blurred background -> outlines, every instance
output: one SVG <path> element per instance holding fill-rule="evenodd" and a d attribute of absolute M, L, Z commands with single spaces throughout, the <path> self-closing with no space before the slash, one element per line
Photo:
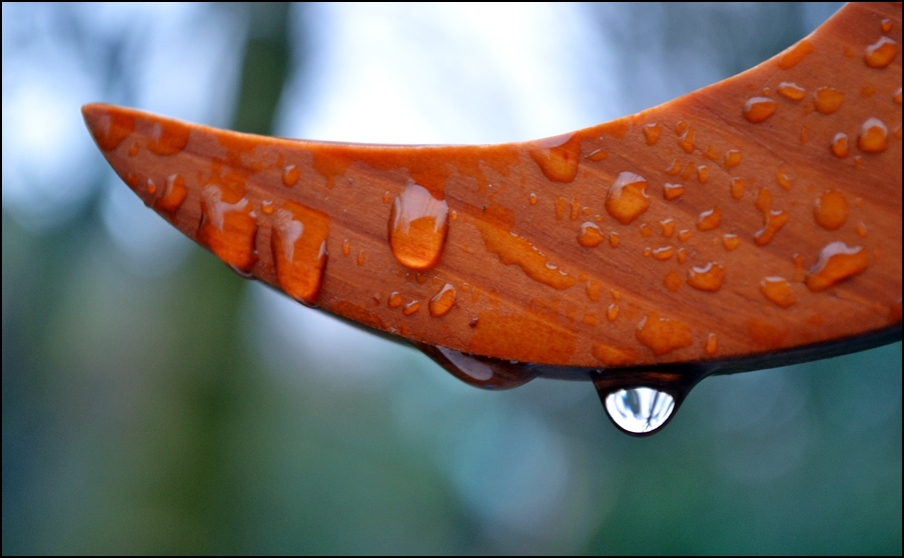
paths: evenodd
<path fill-rule="evenodd" d="M 237 276 L 150 211 L 108 169 L 81 121 L 80 104 L 97 101 L 126 105 L 215 126 L 289 137 L 387 143 L 491 143 L 551 136 L 638 111 L 741 71 L 787 47 L 827 18 L 839 4 L 527 5 L 45 4 L 2 4 L 2 553 L 57 553 L 765 553 L 900 554 L 902 550 L 902 478 L 901 343 L 823 362 L 704 380 L 664 431 L 647 439 L 631 439 L 611 426 L 590 384 L 538 380 L 514 391 L 492 393 L 465 386 L 414 350 L 362 333 Z"/>

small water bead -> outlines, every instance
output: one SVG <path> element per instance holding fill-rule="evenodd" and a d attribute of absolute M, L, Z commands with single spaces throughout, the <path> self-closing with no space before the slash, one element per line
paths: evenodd
<path fill-rule="evenodd" d="M 892 20 L 889 18 L 885 18 L 881 20 L 880 24 L 880 28 L 883 33 L 888 33 L 891 31 L 892 27 Z"/>
<path fill-rule="evenodd" d="M 684 248 L 680 248 L 677 253 L 677 254 L 676 258 L 679 264 L 684 264 L 687 258 L 686 252 Z"/>
<path fill-rule="evenodd" d="M 608 157 L 608 153 L 602 149 L 597 149 L 589 154 L 587 158 L 591 160 L 596 162 L 604 160 Z"/>
<path fill-rule="evenodd" d="M 154 201 L 154 208 L 159 211 L 166 212 L 173 218 L 175 214 L 186 198 L 188 192 L 184 180 L 180 174 L 171 174 L 166 180 L 163 194 Z"/>
<path fill-rule="evenodd" d="M 705 165 L 701 165 L 697 167 L 697 171 L 698 181 L 702 184 L 708 183 L 708 177 L 709 175 L 707 167 Z"/>
<path fill-rule="evenodd" d="M 591 301 L 599 301 L 600 297 L 600 291 L 601 285 L 598 281 L 590 279 L 586 286 L 586 293 L 588 297 Z"/>
<path fill-rule="evenodd" d="M 284 291 L 295 299 L 308 304 L 313 304 L 319 292 L 327 259 L 326 243 L 329 232 L 329 217 L 324 213 L 307 207 L 292 201 L 287 201 L 282 208 L 276 211 L 274 221 L 274 233 L 271 237 L 271 245 L 278 282 Z"/>
<path fill-rule="evenodd" d="M 704 157 L 712 161 L 719 161 L 720 157 L 716 150 L 716 149 L 713 145 L 709 145 L 706 150 L 703 154 Z"/>
<path fill-rule="evenodd" d="M 104 151 L 109 152 L 115 149 L 129 136 L 134 133 L 135 123 L 133 116 L 112 112 L 106 109 L 94 106 L 87 110 L 83 109 L 84 115 L 97 145 Z"/>
<path fill-rule="evenodd" d="M 695 133 L 694 128 L 689 126 L 683 133 L 680 137 L 678 143 L 681 148 L 687 153 L 689 154 L 693 152 L 695 147 L 694 141 Z"/>
<path fill-rule="evenodd" d="M 779 60 L 779 67 L 783 70 L 788 70 L 796 65 L 806 56 L 814 51 L 814 46 L 811 41 L 804 39 L 786 50 L 781 56 Z"/>
<path fill-rule="evenodd" d="M 398 261 L 409 268 L 420 270 L 431 268 L 438 262 L 444 246 L 448 228 L 447 221 L 449 210 L 446 200 L 437 200 L 426 188 L 410 181 L 393 202 L 389 224 L 389 238 L 392 251 Z"/>
<path fill-rule="evenodd" d="M 670 246 L 658 248 L 652 251 L 652 256 L 656 259 L 660 261 L 664 261 L 670 259 L 674 253 L 674 248 Z"/>
<path fill-rule="evenodd" d="M 677 159 L 675 159 L 672 164 L 665 172 L 670 175 L 674 176 L 680 174 L 682 167 L 681 162 Z"/>
<path fill-rule="evenodd" d="M 402 311 L 405 316 L 409 316 L 414 313 L 417 312 L 420 307 L 420 301 L 414 300 L 404 306 Z"/>
<path fill-rule="evenodd" d="M 776 173 L 776 181 L 785 191 L 790 191 L 792 184 L 792 179 L 785 171 L 780 168 Z"/>
<path fill-rule="evenodd" d="M 455 304 L 456 300 L 456 292 L 454 287 L 447 282 L 442 289 L 435 295 L 431 298 L 428 304 L 428 309 L 431 316 L 436 317 L 441 317 L 448 313 Z"/>
<path fill-rule="evenodd" d="M 137 174 L 133 172 L 129 172 L 126 176 L 124 180 L 127 185 L 134 190 L 138 187 L 139 183 L 139 178 Z"/>
<path fill-rule="evenodd" d="M 827 230 L 835 230 L 843 226 L 847 221 L 849 210 L 848 204 L 843 195 L 833 190 L 829 190 L 820 195 L 816 200 L 814 206 L 814 216 L 815 220 L 819 225 Z"/>
<path fill-rule="evenodd" d="M 586 222 L 581 225 L 581 230 L 577 237 L 578 242 L 585 247 L 596 247 L 605 240 L 605 236 L 597 225 L 591 222 Z"/>
<path fill-rule="evenodd" d="M 146 182 L 146 189 L 149 194 L 155 194 L 157 190 L 157 186 L 153 180 L 154 179 L 148 178 Z"/>
<path fill-rule="evenodd" d="M 749 99 L 745 104 L 742 112 L 744 117 L 751 123 L 759 123 L 764 121 L 770 117 L 775 113 L 777 106 L 774 101 L 766 97 L 754 97 Z"/>
<path fill-rule="evenodd" d="M 652 146 L 656 144 L 661 134 L 662 129 L 660 125 L 655 123 L 651 123 L 643 126 L 643 131 L 645 138 L 646 143 L 648 146 Z"/>
<path fill-rule="evenodd" d="M 844 242 L 832 242 L 823 248 L 817 262 L 811 269 L 805 280 L 807 287 L 812 291 L 817 292 L 827 289 L 840 282 L 864 272 L 868 266 L 869 260 L 868 253 L 861 246 L 849 247 Z"/>
<path fill-rule="evenodd" d="M 848 156 L 849 152 L 848 136 L 844 133 L 837 133 L 834 137 L 831 143 L 831 150 L 834 155 L 839 158 L 844 158 Z"/>
<path fill-rule="evenodd" d="M 730 190 L 731 195 L 735 200 L 739 200 L 743 198 L 746 186 L 745 180 L 742 178 L 736 177 L 732 179 Z"/>
<path fill-rule="evenodd" d="M 537 196 L 535 193 L 531 193 L 529 197 L 529 201 L 530 205 L 536 205 L 537 201 Z"/>
<path fill-rule="evenodd" d="M 300 177 L 300 170 L 294 165 L 289 165 L 284 168 L 282 176 L 282 181 L 285 187 L 291 187 L 296 184 Z"/>
<path fill-rule="evenodd" d="M 764 246 L 770 243 L 776 233 L 788 222 L 790 215 L 785 210 L 780 211 L 770 211 L 765 214 L 765 226 L 754 234 L 755 243 L 759 246 Z"/>
<path fill-rule="evenodd" d="M 868 85 L 869 86 L 864 86 L 861 90 L 861 94 L 865 97 L 869 97 L 876 93 L 876 89 L 874 86 Z"/>
<path fill-rule="evenodd" d="M 402 297 L 400 293 L 396 292 L 392 292 L 389 296 L 388 301 L 388 306 L 391 308 L 396 308 L 402 305 Z"/>
<path fill-rule="evenodd" d="M 728 233 L 723 236 L 723 247 L 727 250 L 731 251 L 736 249 L 740 244 L 740 239 L 737 234 L 732 234 Z"/>
<path fill-rule="evenodd" d="M 738 150 L 731 149 L 727 151 L 725 155 L 725 164 L 724 162 L 726 168 L 732 168 L 737 166 L 741 163 L 742 159 L 742 153 Z"/>
<path fill-rule="evenodd" d="M 867 47 L 864 58 L 865 63 L 870 67 L 879 69 L 887 67 L 892 61 L 899 50 L 898 45 L 895 41 L 888 37 L 883 36 L 875 43 Z"/>
<path fill-rule="evenodd" d="M 902 103 L 902 89 L 900 86 L 895 92 L 893 95 L 893 100 L 896 104 L 901 105 Z"/>
<path fill-rule="evenodd" d="M 680 322 L 666 318 L 661 318 L 656 313 L 652 312 L 641 320 L 635 332 L 636 337 L 639 342 L 650 349 L 658 357 L 677 349 L 690 346 L 692 341 L 689 329 Z"/>
<path fill-rule="evenodd" d="M 663 194 L 665 199 L 670 201 L 676 199 L 682 195 L 684 191 L 683 185 L 679 184 L 666 183 L 663 188 Z"/>
<path fill-rule="evenodd" d="M 609 189 L 605 202 L 605 207 L 610 215 L 624 225 L 629 224 L 647 210 L 650 204 L 650 198 L 645 191 L 647 184 L 646 179 L 639 175 L 629 172 L 621 172 L 615 181 Z"/>
<path fill-rule="evenodd" d="M 138 155 L 140 148 L 138 142 L 133 142 L 128 151 L 128 156 L 130 157 L 134 157 Z"/>
<path fill-rule="evenodd" d="M 609 235 L 609 243 L 612 248 L 617 248 L 619 244 L 620 240 L 619 234 L 615 231 L 611 231 Z"/>
<path fill-rule="evenodd" d="M 606 315 L 608 321 L 612 322 L 616 320 L 618 316 L 619 312 L 619 306 L 615 303 L 611 303 L 607 308 Z"/>
<path fill-rule="evenodd" d="M 673 292 L 679 292 L 682 282 L 681 276 L 674 272 L 670 272 L 664 276 L 663 281 L 664 286 L 669 290 Z"/>
<path fill-rule="evenodd" d="M 717 350 L 718 346 L 716 335 L 714 333 L 710 333 L 707 338 L 707 340 L 704 349 L 707 355 L 711 356 L 715 354 Z"/>
<path fill-rule="evenodd" d="M 653 233 L 652 229 L 649 224 L 645 223 L 642 223 L 639 228 L 640 232 L 643 237 L 647 238 L 651 237 Z"/>
<path fill-rule="evenodd" d="M 709 262 L 706 266 L 700 267 L 692 267 L 688 272 L 687 284 L 699 290 L 711 292 L 716 292 L 721 288 L 725 275 L 725 269 L 716 262 Z"/>
<path fill-rule="evenodd" d="M 631 389 L 623 389 L 604 395 L 601 391 L 600 395 L 604 400 L 604 406 L 609 417 L 618 428 L 632 435 L 647 435 L 655 432 L 664 426 L 672 415 L 675 407 L 675 402 L 673 397 L 667 393 L 646 387 L 638 387 Z"/>
<path fill-rule="evenodd" d="M 867 229 L 866 225 L 862 222 L 859 222 L 856 228 L 856 231 L 858 235 L 862 238 L 867 236 Z"/>
<path fill-rule="evenodd" d="M 391 200 L 392 199 L 390 191 L 389 192 L 388 190 L 384 192 L 383 198 L 383 202 L 384 204 L 388 204 Z"/>
<path fill-rule="evenodd" d="M 349 242 L 346 238 L 343 242 L 342 246 L 342 250 L 343 256 L 349 256 L 350 252 L 350 246 Z"/>
<path fill-rule="evenodd" d="M 760 284 L 760 292 L 770 301 L 783 308 L 788 308 L 796 302 L 795 297 L 789 282 L 784 278 L 777 276 L 771 276 L 763 278 Z"/>
<path fill-rule="evenodd" d="M 575 221 L 579 217 L 580 213 L 580 205 L 575 197 L 573 198 L 571 203 L 570 220 Z"/>
<path fill-rule="evenodd" d="M 209 185 L 201 191 L 201 209 L 202 215 L 197 234 L 197 241 L 207 247 L 227 264 L 243 272 L 248 272 L 257 260 L 255 249 L 255 242 L 258 226 L 251 205 L 244 196 L 232 203 L 223 201 L 224 193 L 218 186 Z"/>
<path fill-rule="evenodd" d="M 668 219 L 663 220 L 659 223 L 662 228 L 662 236 L 667 238 L 671 238 L 673 236 L 675 228 L 675 221 L 669 217 Z"/>
<path fill-rule="evenodd" d="M 806 90 L 792 82 L 781 82 L 777 89 L 778 93 L 788 99 L 795 101 L 800 101 L 806 96 Z"/>
<path fill-rule="evenodd" d="M 817 89 L 814 95 L 815 107 L 817 111 L 823 114 L 831 114 L 839 110 L 844 98 L 844 94 L 836 89 L 829 87 L 822 87 Z"/>
<path fill-rule="evenodd" d="M 681 178 L 685 179 L 685 180 L 689 179 L 694 172 L 695 168 L 693 161 L 689 161 L 681 174 Z"/>
<path fill-rule="evenodd" d="M 688 229 L 683 229 L 678 232 L 678 237 L 680 241 L 685 242 L 690 238 L 691 231 Z"/>
<path fill-rule="evenodd" d="M 698 220 L 696 226 L 699 231 L 708 231 L 717 228 L 721 222 L 722 214 L 721 209 L 717 206 L 712 209 L 701 213 L 698 217 Z"/>
<path fill-rule="evenodd" d="M 358 255 L 356 261 L 356 262 L 358 266 L 363 266 L 366 261 L 366 252 L 365 250 L 361 250 Z"/>
<path fill-rule="evenodd" d="M 862 125 L 860 134 L 858 138 L 858 146 L 861 151 L 868 153 L 879 153 L 885 151 L 888 145 L 888 132 L 887 128 L 883 122 L 876 118 L 870 118 Z"/>

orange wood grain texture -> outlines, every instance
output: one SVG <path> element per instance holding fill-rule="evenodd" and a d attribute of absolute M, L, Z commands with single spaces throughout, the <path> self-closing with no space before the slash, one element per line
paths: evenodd
<path fill-rule="evenodd" d="M 563 136 L 522 143 L 485 146 L 393 146 L 326 143 L 255 136 L 184 123 L 131 109 L 95 104 L 82 108 L 89 128 L 111 166 L 146 204 L 235 269 L 276 286 L 301 302 L 418 342 L 501 359 L 585 367 L 636 366 L 739 357 L 859 335 L 900 323 L 902 279 L 901 4 L 849 4 L 809 37 L 749 71 L 649 110 Z"/>

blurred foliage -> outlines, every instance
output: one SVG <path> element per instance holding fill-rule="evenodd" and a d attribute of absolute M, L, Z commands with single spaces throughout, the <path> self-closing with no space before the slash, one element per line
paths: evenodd
<path fill-rule="evenodd" d="M 116 255 L 94 204 L 62 228 L 36 235 L 2 212 L 3 308 L 3 554 L 107 553 L 554 553 L 621 554 L 706 553 L 901 554 L 901 344 L 791 368 L 707 379 L 691 395 L 669 427 L 652 438 L 631 439 L 611 427 L 588 384 L 539 380 L 512 392 L 486 393 L 464 386 L 412 351 L 393 351 L 394 374 L 382 386 L 341 389 L 316 377 L 315 367 L 340 376 L 348 371 L 309 361 L 267 367 L 247 331 L 257 326 L 247 282 L 229 272 L 207 251 L 192 249 L 185 263 L 163 277 L 135 275 Z M 250 23 L 233 126 L 252 133 L 271 131 L 290 56 L 287 7 L 276 3 L 229 9 L 247 9 Z M 525 511 L 555 496 L 556 507 L 534 518 Z"/>

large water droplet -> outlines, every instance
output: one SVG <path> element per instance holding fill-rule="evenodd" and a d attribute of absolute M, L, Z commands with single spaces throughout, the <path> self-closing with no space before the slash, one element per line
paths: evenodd
<path fill-rule="evenodd" d="M 833 190 L 829 190 L 820 195 L 816 200 L 814 207 L 814 218 L 819 225 L 827 230 L 835 230 L 843 226 L 847 221 L 849 209 L 848 204 L 843 195 Z"/>
<path fill-rule="evenodd" d="M 605 395 L 604 405 L 608 415 L 616 426 L 626 432 L 633 435 L 644 435 L 653 433 L 663 427 L 672 415 L 675 408 L 675 400 L 670 394 L 648 387 L 638 387 L 629 389 L 621 389 Z"/>
<path fill-rule="evenodd" d="M 454 287 L 447 282 L 440 291 L 429 300 L 428 307 L 430 315 L 434 317 L 440 317 L 449 312 L 456 302 L 456 292 Z"/>
<path fill-rule="evenodd" d="M 879 153 L 885 151 L 888 145 L 888 129 L 882 121 L 876 118 L 870 118 L 862 125 L 860 134 L 858 138 L 858 146 L 861 151 L 869 153 Z"/>
<path fill-rule="evenodd" d="M 832 242 L 823 248 L 818 260 L 811 270 L 805 281 L 808 288 L 812 291 L 817 292 L 827 289 L 835 284 L 859 274 L 867 269 L 869 261 L 869 255 L 861 246 L 849 247 L 843 242 Z"/>
<path fill-rule="evenodd" d="M 529 382 L 540 374 L 541 368 L 528 363 L 506 361 L 499 359 L 468 354 L 444 347 L 416 343 L 417 347 L 429 357 L 461 381 L 476 387 L 489 390 L 498 390 L 515 388 Z"/>
<path fill-rule="evenodd" d="M 399 262 L 412 269 L 428 269 L 436 264 L 442 252 L 448 228 L 447 219 L 449 210 L 446 201 L 436 199 L 426 188 L 411 182 L 402 191 L 393 203 L 389 224 L 389 236 L 392 252 Z"/>
<path fill-rule="evenodd" d="M 764 121 L 770 117 L 775 113 L 777 106 L 774 100 L 764 97 L 754 97 L 749 99 L 745 104 L 742 112 L 745 118 L 752 123 L 758 123 Z"/>
<path fill-rule="evenodd" d="M 623 224 L 627 225 L 647 210 L 650 204 L 650 199 L 645 190 L 648 182 L 642 176 L 629 172 L 621 172 L 610 188 L 605 201 L 605 206 L 610 215 Z"/>
<path fill-rule="evenodd" d="M 234 268 L 247 273 L 257 260 L 255 245 L 258 224 L 253 215 L 251 204 L 243 197 L 231 203 L 223 200 L 224 193 L 218 186 L 210 185 L 201 192 L 201 206 L 202 216 L 197 234 L 198 242 L 206 246 L 223 261 Z"/>
<path fill-rule="evenodd" d="M 329 233 L 329 217 L 325 214 L 288 200 L 275 214 L 274 231 L 271 237 L 271 244 L 278 282 L 284 291 L 295 299 L 307 304 L 313 304 L 319 292 L 327 259 L 326 241 Z"/>
<path fill-rule="evenodd" d="M 594 247 L 599 245 L 605 238 L 599 227 L 595 224 L 591 222 L 586 222 L 582 224 L 580 232 L 577 239 L 580 244 L 585 247 Z"/>
<path fill-rule="evenodd" d="M 836 89 L 829 87 L 822 87 L 816 90 L 815 97 L 815 107 L 817 111 L 823 114 L 831 114 L 839 110 L 844 98 L 844 94 Z"/>
<path fill-rule="evenodd" d="M 898 51 L 898 44 L 893 40 L 888 37 L 883 36 L 875 43 L 867 47 L 864 57 L 864 61 L 870 67 L 879 69 L 887 67 L 891 63 Z"/>

